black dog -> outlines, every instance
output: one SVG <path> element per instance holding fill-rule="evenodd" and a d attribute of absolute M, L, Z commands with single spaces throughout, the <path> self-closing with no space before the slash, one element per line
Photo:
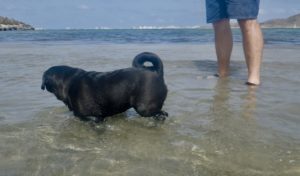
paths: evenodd
<path fill-rule="evenodd" d="M 162 107 L 167 95 L 167 88 L 164 81 L 163 74 L 163 65 L 161 60 L 156 54 L 145 52 L 136 56 L 133 61 L 132 67 L 109 72 L 105 72 L 85 71 L 81 69 L 67 66 L 55 66 L 50 68 L 44 72 L 41 89 L 46 89 L 67 105 L 70 111 L 73 111 L 74 115 L 83 120 L 91 120 L 87 117 L 91 116 L 96 117 L 96 121 L 103 121 L 105 117 L 114 115 L 123 112 L 132 107 L 142 116 L 147 117 L 153 117 L 163 121 L 168 114 L 161 110 Z M 152 66 L 145 66 L 146 61 L 152 63 Z"/>

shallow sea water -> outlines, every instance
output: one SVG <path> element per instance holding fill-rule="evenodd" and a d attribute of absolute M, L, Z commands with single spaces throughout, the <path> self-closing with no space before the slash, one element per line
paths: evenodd
<path fill-rule="evenodd" d="M 179 44 L 118 44 L 50 43 L 0 43 L 0 166 L 0 175 L 136 175 L 173 175 L 238 176 L 242 175 L 259 176 L 295 176 L 300 175 L 300 95 L 299 91 L 300 81 L 300 46 L 266 46 L 264 56 L 261 87 L 252 88 L 244 85 L 246 78 L 246 67 L 241 46 L 237 44 L 234 49 L 232 61 L 232 72 L 230 77 L 226 79 L 214 78 L 216 64 L 213 45 Z M 164 123 L 158 123 L 150 119 L 139 117 L 133 110 L 108 118 L 104 124 L 85 123 L 75 118 L 67 108 L 51 94 L 40 89 L 42 72 L 54 65 L 70 65 L 88 70 L 107 71 L 131 66 L 132 57 L 143 51 L 156 52 L 163 59 L 165 70 L 165 78 L 169 91 L 164 108 L 170 115 Z"/>

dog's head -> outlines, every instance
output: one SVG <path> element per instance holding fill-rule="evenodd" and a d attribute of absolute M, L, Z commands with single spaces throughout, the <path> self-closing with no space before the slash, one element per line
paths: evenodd
<path fill-rule="evenodd" d="M 68 80 L 68 74 L 67 74 L 71 68 L 66 66 L 54 66 L 45 71 L 43 75 L 41 89 L 44 90 L 46 89 L 48 92 L 52 93 L 60 100 L 65 100 L 67 96 L 66 93 L 66 87 L 68 86 L 66 80 Z"/>

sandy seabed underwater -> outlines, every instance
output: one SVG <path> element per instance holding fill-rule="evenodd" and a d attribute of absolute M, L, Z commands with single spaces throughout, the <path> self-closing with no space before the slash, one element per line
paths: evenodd
<path fill-rule="evenodd" d="M 216 62 L 213 45 L 206 44 L 96 44 L 53 42 L 43 43 L 16 42 L 12 43 L 0 43 L 0 159 L 0 175 L 136 175 L 170 175 L 241 176 L 293 176 L 300 175 L 300 88 L 300 46 L 266 45 L 262 69 L 262 86 L 250 87 L 244 85 L 247 71 L 241 45 L 236 43 L 233 53 L 231 66 L 232 70 L 230 78 L 218 79 L 213 76 L 216 70 Z M 129 67 L 134 56 L 143 51 L 155 52 L 164 60 L 165 78 L 169 93 L 163 109 L 170 113 L 165 123 L 158 123 L 150 119 L 140 117 L 132 110 L 109 118 L 102 124 L 87 123 L 80 121 L 59 101 L 51 94 L 40 89 L 42 74 L 46 69 L 54 65 L 69 65 L 87 70 L 106 71 Z"/>

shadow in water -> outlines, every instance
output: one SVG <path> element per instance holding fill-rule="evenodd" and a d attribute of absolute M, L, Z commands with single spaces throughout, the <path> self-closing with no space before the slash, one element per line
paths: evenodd
<path fill-rule="evenodd" d="M 231 108 L 229 102 L 230 95 L 229 78 L 220 78 L 218 80 L 214 90 L 215 90 L 215 94 L 213 97 L 213 101 L 212 108 L 215 117 L 224 116 L 226 116 L 227 117 L 232 115 Z"/>
<path fill-rule="evenodd" d="M 218 117 L 223 116 L 228 117 L 232 116 L 234 112 L 234 106 L 240 107 L 241 108 L 237 111 L 240 111 L 240 117 L 245 118 L 251 119 L 254 115 L 256 110 L 256 91 L 257 87 L 252 86 L 248 86 L 245 88 L 247 88 L 245 92 L 242 92 L 240 96 L 240 100 L 238 100 L 230 95 L 233 94 L 237 94 L 232 91 L 232 90 L 229 78 L 219 78 L 216 85 L 214 89 L 215 90 L 215 94 L 213 98 L 212 108 L 213 112 L 217 118 Z M 239 105 L 237 104 L 242 103 Z"/>
<path fill-rule="evenodd" d="M 206 72 L 212 75 L 216 74 L 218 69 L 218 65 L 217 61 L 211 60 L 195 60 L 191 62 L 198 68 L 198 70 L 202 72 Z M 244 62 L 245 61 L 231 61 L 230 64 L 230 75 L 231 75 L 235 76 L 240 74 L 243 69 L 243 72 L 246 68 L 246 66 Z"/>
<path fill-rule="evenodd" d="M 257 87 L 253 86 L 248 86 L 248 87 L 247 91 L 243 97 L 244 103 L 243 101 L 242 110 L 242 117 L 250 119 L 253 119 L 255 114 L 257 101 L 256 96 L 256 91 Z"/>

